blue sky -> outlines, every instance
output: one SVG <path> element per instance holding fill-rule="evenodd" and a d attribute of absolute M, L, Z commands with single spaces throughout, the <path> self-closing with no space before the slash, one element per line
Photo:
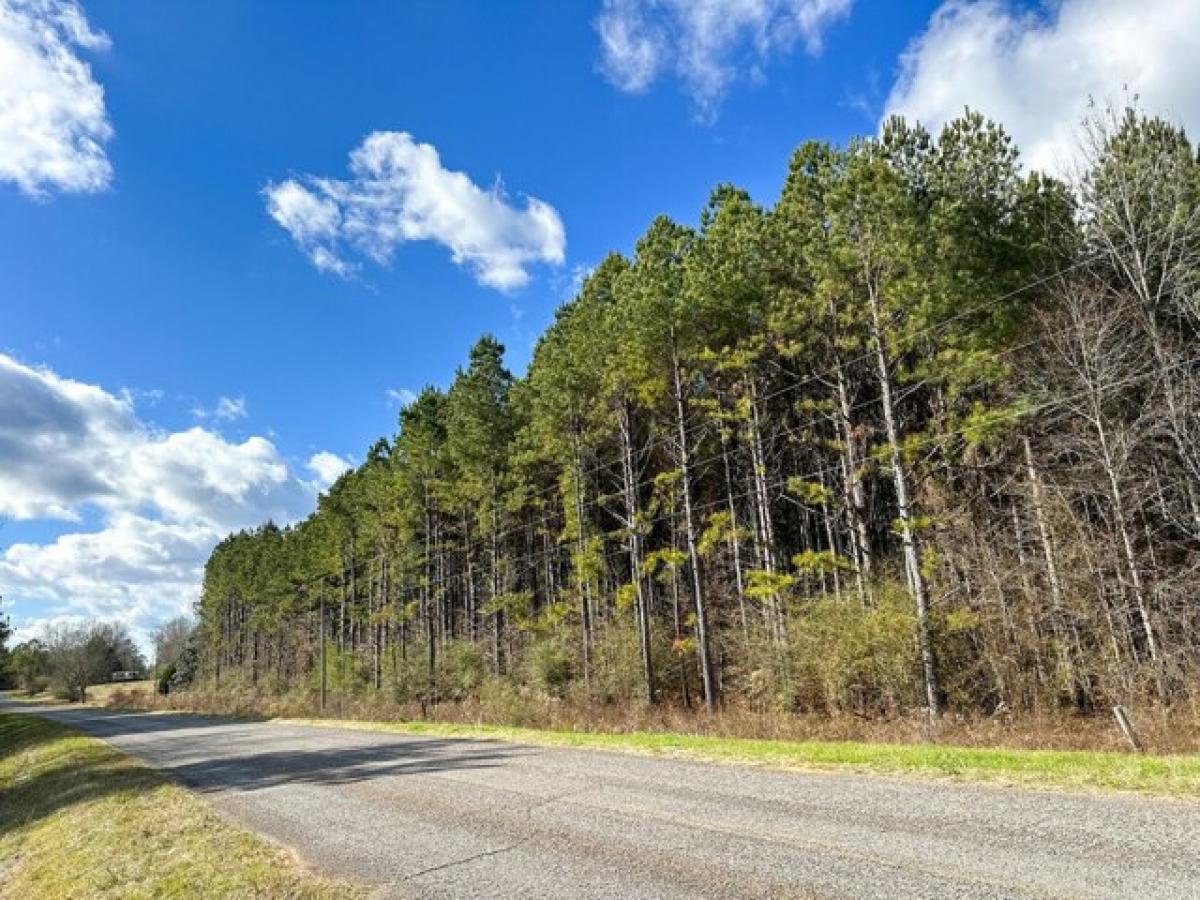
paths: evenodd
<path fill-rule="evenodd" d="M 1197 116 L 1196 52 L 1172 75 L 1146 61 L 1183 52 L 1200 27 L 1197 2 L 1146 2 L 1134 21 L 1117 0 L 1072 0 L 1047 8 L 994 2 L 855 0 L 488 2 L 134 2 L 127 0 L 0 0 L 0 38 L 47 68 L 0 74 L 0 91 L 24 100 L 43 92 L 69 121 L 46 124 L 0 116 L 0 355 L 0 514 L 0 591 L 24 635 L 48 619 L 93 614 L 124 619 L 142 632 L 194 600 L 198 567 L 217 533 L 265 516 L 301 516 L 341 461 L 354 461 L 375 437 L 393 432 L 399 397 L 428 383 L 446 385 L 474 339 L 485 330 L 501 337 L 517 372 L 576 277 L 610 250 L 627 251 L 654 215 L 664 212 L 691 223 L 714 184 L 730 180 L 770 204 L 798 142 L 873 133 L 886 110 L 907 112 L 935 126 L 969 102 L 1010 123 L 1038 164 L 1052 167 L 1068 146 L 1057 122 L 1077 120 L 1086 93 L 1112 94 L 1129 81 L 1151 105 L 1186 121 Z M 29 25 L 48 21 L 79 68 L 54 69 Z M 351 172 L 350 156 L 375 132 L 375 170 Z M 1150 49 L 1117 65 L 1098 37 L 1118 46 L 1142 40 Z M 37 141 L 59 141 L 48 163 Z M 380 202 L 390 218 L 362 220 Z"/>

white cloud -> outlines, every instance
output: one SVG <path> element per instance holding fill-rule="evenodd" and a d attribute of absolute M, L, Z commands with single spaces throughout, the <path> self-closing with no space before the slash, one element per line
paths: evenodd
<path fill-rule="evenodd" d="M 562 288 L 563 300 L 567 301 L 577 296 L 595 269 L 594 265 L 582 263 L 576 263 L 571 269 L 568 277 L 562 284 L 566 286 Z"/>
<path fill-rule="evenodd" d="M 352 468 L 352 464 L 345 459 L 333 453 L 326 451 L 320 451 L 310 457 L 307 463 L 307 468 L 316 476 L 315 487 L 319 490 L 323 490 L 329 487 L 346 471 Z"/>
<path fill-rule="evenodd" d="M 601 68 L 617 88 L 634 94 L 644 90 L 665 72 L 673 72 L 682 82 L 701 120 L 712 120 L 730 84 L 739 77 L 761 78 L 762 68 L 773 55 L 790 52 L 798 42 L 812 55 L 820 53 L 824 31 L 834 22 L 848 14 L 853 0 L 606 0 L 595 24 L 601 43 Z"/>
<path fill-rule="evenodd" d="M 643 0 L 605 0 L 604 7 L 595 24 L 601 40 L 602 62 L 605 73 L 616 87 L 626 92 L 635 93 L 643 91 L 659 76 L 667 61 L 670 51 L 668 30 L 654 19 Z"/>
<path fill-rule="evenodd" d="M 46 543 L 19 542 L 0 552 L 0 594 L 17 604 L 13 622 L 26 631 L 56 617 L 85 615 L 124 621 L 144 633 L 152 624 L 187 610 L 197 598 L 203 563 L 213 545 L 226 533 L 271 519 L 292 522 L 313 509 L 317 486 L 294 473 L 272 442 L 258 435 L 236 443 L 205 427 L 164 433 L 138 418 L 130 391 L 113 392 L 23 364 L 0 353 L 0 515 L 16 519 L 53 519 L 76 521 L 98 514 L 98 528 L 65 533 Z"/>
<path fill-rule="evenodd" d="M 244 397 L 232 398 L 222 396 L 219 398 L 217 406 L 214 412 L 214 417 L 218 419 L 231 420 L 245 418 L 247 414 L 245 401 Z"/>
<path fill-rule="evenodd" d="M 230 530 L 269 518 L 292 520 L 307 507 L 308 496 L 271 441 L 256 435 L 236 444 L 211 431 L 196 427 L 185 431 L 155 436 L 150 440 L 137 442 L 128 452 L 130 472 L 122 486 L 120 505 L 131 503 L 150 504 L 172 520 L 186 522 L 201 521 Z"/>
<path fill-rule="evenodd" d="M 53 189 L 69 192 L 92 192 L 104 189 L 111 181 L 112 171 L 104 146 L 114 133 L 105 108 L 103 88 L 96 82 L 88 65 L 76 54 L 77 49 L 96 51 L 109 47 L 108 37 L 91 28 L 80 5 L 74 0 L 0 0 L 0 180 L 13 182 L 26 194 L 41 197 Z"/>
<path fill-rule="evenodd" d="M 1068 173 L 1078 152 L 1079 127 L 1090 95 L 1100 102 L 1123 102 L 1125 89 L 1139 95 L 1141 108 L 1182 122 L 1193 131 L 1200 130 L 1200 2 L 1193 0 L 1063 0 L 1038 12 L 1023 10 L 1000 0 L 947 0 L 933 16 L 925 32 L 911 43 L 901 61 L 901 72 L 886 105 L 885 115 L 902 114 L 936 129 L 969 106 L 1004 124 L 1022 149 L 1025 162 L 1033 168 Z"/>
<path fill-rule="evenodd" d="M 76 519 L 83 508 L 94 505 L 108 511 L 138 511 L 148 505 L 163 516 L 178 521 L 203 521 L 216 527 L 237 528 L 270 515 L 291 519 L 305 506 L 304 490 L 270 441 L 256 436 L 234 444 L 215 432 L 198 427 L 174 433 L 158 432 L 137 418 L 131 392 L 111 393 L 99 387 L 60 377 L 50 370 L 33 368 L 0 353 L 0 514 L 19 519 L 41 518 Z"/>
<path fill-rule="evenodd" d="M 75 519 L 79 506 L 106 501 L 116 496 L 118 488 L 112 469 L 126 457 L 127 437 L 140 431 L 130 396 L 117 396 L 91 385 L 60 378 L 47 370 L 33 370 L 0 353 L 0 514 L 22 519 L 41 517 Z"/>
<path fill-rule="evenodd" d="M 380 264 L 387 264 L 398 246 L 407 241 L 433 241 L 450 249 L 454 263 L 468 267 L 481 284 L 506 291 L 522 287 L 529 279 L 528 267 L 534 263 L 562 264 L 565 255 L 565 231 L 556 209 L 538 198 L 525 197 L 522 206 L 513 205 L 500 184 L 484 190 L 463 173 L 444 168 L 436 148 L 403 132 L 374 132 L 351 155 L 349 180 L 303 176 L 271 184 L 264 190 L 268 214 L 289 233 L 318 269 L 346 277 L 358 267 L 346 254 L 359 253 Z"/>
<path fill-rule="evenodd" d="M 221 396 L 213 409 L 209 410 L 202 407 L 192 408 L 191 413 L 200 420 L 210 419 L 229 421 L 245 418 L 247 414 L 246 402 L 244 397 L 233 398 Z"/>
<path fill-rule="evenodd" d="M 389 401 L 400 406 L 408 406 L 417 400 L 417 394 L 408 388 L 389 388 L 384 392 Z"/>
<path fill-rule="evenodd" d="M 341 222 L 338 204 L 331 199 L 319 197 L 295 181 L 288 180 L 280 184 L 269 187 L 267 191 L 268 213 L 301 244 L 336 240 Z"/>
<path fill-rule="evenodd" d="M 190 611 L 197 597 L 204 561 L 222 533 L 204 525 L 169 523 L 125 513 L 115 515 L 101 531 L 66 534 L 47 544 L 17 543 L 0 555 L 0 582 L 8 596 L 20 600 L 22 614 L 13 616 L 18 640 L 34 636 L 43 626 L 67 619 L 96 618 L 125 622 L 143 639 L 157 623 Z"/>

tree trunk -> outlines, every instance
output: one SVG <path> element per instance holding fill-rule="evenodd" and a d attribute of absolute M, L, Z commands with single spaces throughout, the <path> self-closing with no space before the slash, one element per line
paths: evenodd
<path fill-rule="evenodd" d="M 931 634 L 928 589 L 921 567 L 919 543 L 915 531 L 907 476 L 902 461 L 899 436 L 892 396 L 893 385 L 888 356 L 881 322 L 878 297 L 873 287 L 868 289 L 872 334 L 878 372 L 879 384 L 897 503 L 902 542 L 909 587 L 915 604 L 917 633 L 926 698 L 930 716 L 935 719 L 941 718 L 941 693 L 937 660 Z"/>
<path fill-rule="evenodd" d="M 622 476 L 627 534 L 627 547 L 630 560 L 631 577 L 635 590 L 635 604 L 645 696 L 648 703 L 655 703 L 657 699 L 651 640 L 651 616 L 643 574 L 641 540 L 637 518 L 637 502 L 633 458 L 631 426 L 628 405 L 623 402 L 618 409 L 618 420 L 622 454 Z"/>
<path fill-rule="evenodd" d="M 574 493 L 577 547 L 580 566 L 584 564 L 586 549 L 586 538 L 584 522 L 584 506 L 583 469 L 578 434 L 573 436 Z M 585 575 L 580 581 L 580 594 L 583 672 L 586 685 L 590 679 L 590 658 L 592 639 L 592 628 L 590 610 L 590 598 L 591 582 L 590 575 Z"/>
<path fill-rule="evenodd" d="M 730 456 L 727 440 L 723 431 L 721 435 L 722 457 L 724 469 L 727 507 L 730 518 L 730 531 L 729 544 L 733 563 L 741 626 L 744 639 L 748 639 L 749 635 L 741 554 L 741 540 L 738 534 L 738 523 L 737 510 L 734 495 Z"/>
<path fill-rule="evenodd" d="M 672 347 L 672 379 L 676 418 L 678 468 L 681 480 L 681 490 L 684 508 L 684 532 L 690 566 L 696 613 L 697 638 L 706 710 L 714 713 L 720 703 L 712 666 L 707 606 L 702 585 L 702 575 L 697 547 L 696 527 L 692 502 L 691 465 L 686 423 L 687 419 L 681 365 L 674 347 Z"/>
<path fill-rule="evenodd" d="M 759 545 L 760 563 L 763 570 L 774 575 L 776 570 L 774 524 L 767 481 L 767 468 L 763 444 L 756 381 L 751 377 L 746 380 L 750 402 L 749 417 L 751 454 L 757 529 L 760 535 Z M 782 607 L 778 594 L 772 592 L 765 607 L 769 615 L 770 630 L 776 642 L 782 642 L 784 638 Z"/>
<path fill-rule="evenodd" d="M 435 702 L 436 686 L 436 646 L 434 604 L 432 594 L 433 566 L 432 545 L 432 526 L 431 505 L 428 487 L 426 484 L 424 495 L 425 548 L 424 557 L 424 582 L 422 586 L 422 614 L 424 619 L 426 647 L 426 675 L 427 681 L 426 694 L 430 702 Z"/>
<path fill-rule="evenodd" d="M 1159 653 L 1140 567 L 1138 563 L 1130 530 L 1128 517 L 1114 462 L 1106 429 L 1097 408 L 1094 422 L 1113 509 L 1114 522 L 1117 529 L 1126 568 L 1140 621 L 1142 625 L 1150 658 L 1157 665 L 1159 661 Z"/>
<path fill-rule="evenodd" d="M 870 581 L 872 567 L 872 558 L 869 532 L 867 522 L 865 493 L 862 475 L 862 462 L 858 452 L 858 441 L 853 426 L 852 409 L 844 376 L 839 362 L 836 373 L 839 432 L 843 443 L 842 466 L 847 513 L 852 541 L 856 556 L 855 562 L 859 575 L 859 592 L 864 596 L 869 591 L 865 583 Z"/>

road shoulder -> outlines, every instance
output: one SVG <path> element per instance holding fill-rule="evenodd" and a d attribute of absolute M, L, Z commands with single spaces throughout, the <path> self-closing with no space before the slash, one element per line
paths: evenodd
<path fill-rule="evenodd" d="M 287 851 L 225 821 L 201 799 L 104 742 L 37 715 L 10 709 L 0 712 L 0 897 L 33 900 L 67 897 L 212 897 L 245 896 L 323 900 L 360 896 L 361 888 L 313 876 Z"/>

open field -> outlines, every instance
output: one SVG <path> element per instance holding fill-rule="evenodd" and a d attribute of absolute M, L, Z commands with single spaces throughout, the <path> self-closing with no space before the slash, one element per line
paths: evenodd
<path fill-rule="evenodd" d="M 316 878 L 302 870 L 288 853 L 222 820 L 199 798 L 103 742 L 38 716 L 3 712 L 0 721 L 0 897 L 27 900 L 70 898 L 206 897 L 325 898 L 356 896 L 357 889 Z"/>

